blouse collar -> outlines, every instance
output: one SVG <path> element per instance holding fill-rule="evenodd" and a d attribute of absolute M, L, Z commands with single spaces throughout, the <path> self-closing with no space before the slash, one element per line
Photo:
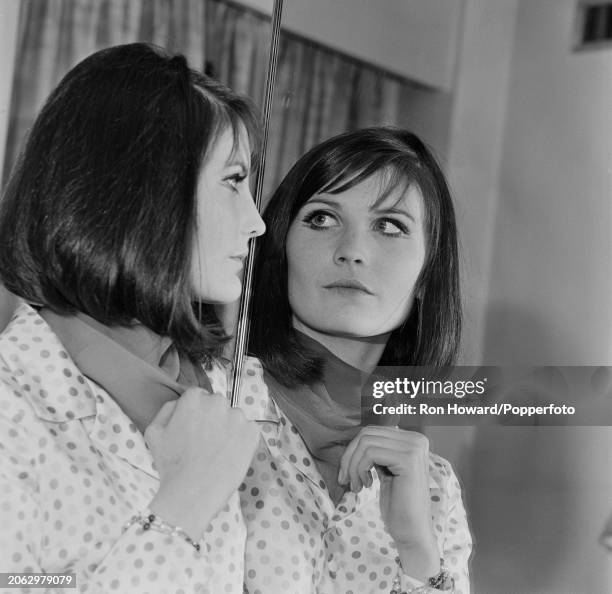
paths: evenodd
<path fill-rule="evenodd" d="M 182 360 L 169 338 L 161 337 L 142 325 L 127 327 L 108 327 L 83 314 L 71 315 L 61 315 L 44 308 L 39 313 L 60 340 L 66 350 L 81 372 L 110 393 L 131 420 L 143 431 L 166 401 L 178 398 L 184 390 L 183 382 L 204 387 L 210 391 L 211 387 L 204 373 L 198 373 L 194 365 Z M 183 373 L 183 369 L 189 369 L 190 374 Z"/>

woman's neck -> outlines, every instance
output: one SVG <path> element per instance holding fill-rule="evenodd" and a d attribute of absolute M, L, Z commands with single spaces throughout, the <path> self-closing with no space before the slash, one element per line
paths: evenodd
<path fill-rule="evenodd" d="M 320 343 L 334 355 L 349 365 L 370 374 L 378 364 L 387 343 L 390 333 L 383 334 L 371 337 L 360 337 L 332 335 L 312 329 L 293 317 L 293 327 L 300 332 Z"/>

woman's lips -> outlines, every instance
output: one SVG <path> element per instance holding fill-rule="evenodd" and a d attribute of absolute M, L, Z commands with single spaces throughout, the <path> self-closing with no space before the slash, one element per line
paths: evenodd
<path fill-rule="evenodd" d="M 355 279 L 344 279 L 336 281 L 323 286 L 328 289 L 334 289 L 363 292 L 370 295 L 374 295 L 373 291 L 370 290 L 366 285 L 359 281 Z"/>

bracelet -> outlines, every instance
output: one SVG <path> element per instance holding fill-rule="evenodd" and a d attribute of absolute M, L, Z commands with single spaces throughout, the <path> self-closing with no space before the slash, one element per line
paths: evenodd
<path fill-rule="evenodd" d="M 402 570 L 399 557 L 395 557 L 398 565 L 398 571 L 392 584 L 392 588 L 389 594 L 434 594 L 437 592 L 442 591 L 454 593 L 455 589 L 454 579 L 450 575 L 448 571 L 444 569 L 444 561 L 440 558 L 440 563 L 441 569 L 439 573 L 427 580 L 427 583 L 407 590 L 402 590 L 401 585 L 401 576 Z"/>
<path fill-rule="evenodd" d="M 157 516 L 149 510 L 145 510 L 145 512 L 134 516 L 123 526 L 123 533 L 134 524 L 138 524 L 142 527 L 143 531 L 152 530 L 168 535 L 181 537 L 186 542 L 192 546 L 199 552 L 202 546 L 193 540 L 183 529 L 177 526 L 173 526 Z"/>

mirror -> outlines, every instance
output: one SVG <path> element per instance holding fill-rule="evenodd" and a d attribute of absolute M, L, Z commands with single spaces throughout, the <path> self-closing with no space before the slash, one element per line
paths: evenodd
<path fill-rule="evenodd" d="M 10 88 L 10 112 L 4 157 L 3 178 L 8 175 L 22 140 L 47 96 L 61 78 L 73 65 L 96 50 L 112 45 L 137 41 L 146 41 L 185 54 L 192 66 L 203 70 L 240 92 L 248 95 L 261 106 L 265 81 L 270 30 L 270 16 L 244 6 L 210 0 L 192 2 L 156 0 L 150 1 L 107 0 L 63 1 L 44 0 L 39 2 L 7 2 L 14 9 L 3 16 L 3 27 L 8 31 L 11 24 L 17 28 L 12 55 L 15 61 L 13 84 Z"/>
<path fill-rule="evenodd" d="M 414 130 L 435 150 L 452 186 L 460 231 L 465 325 L 461 363 L 468 365 L 612 365 L 612 326 L 610 317 L 612 218 L 610 213 L 612 137 L 609 103 L 612 75 L 612 49 L 574 53 L 575 3 L 522 0 L 389 0 L 377 3 L 360 0 L 285 0 L 280 56 L 266 178 L 268 195 L 296 159 L 319 141 L 343 131 L 374 124 L 393 124 Z M 486 592 L 606 591 L 606 586 L 592 576 L 604 576 L 605 552 L 596 541 L 610 510 L 611 481 L 599 471 L 612 442 L 610 428 L 443 427 L 427 429 L 433 450 L 452 460 L 462 481 L 477 546 L 472 568 L 475 590 Z M 249 5 L 263 4 L 255 0 L 242 0 Z"/>

